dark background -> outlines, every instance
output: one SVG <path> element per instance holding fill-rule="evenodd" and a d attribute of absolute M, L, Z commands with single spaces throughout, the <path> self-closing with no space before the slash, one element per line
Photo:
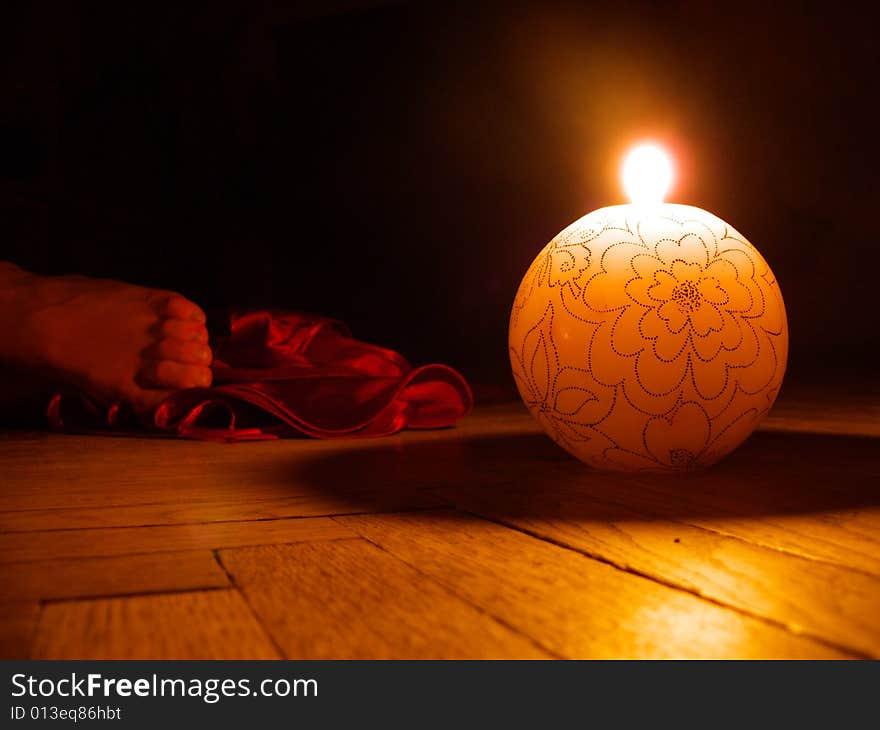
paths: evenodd
<path fill-rule="evenodd" d="M 880 66 L 875 20 L 839 4 L 766 3 L 650 2 L 337 2 L 286 2 L 4 4 L 0 13 L 0 255 L 39 272 L 100 275 L 179 290 L 207 307 L 270 305 L 316 311 L 346 320 L 358 337 L 399 349 L 414 362 L 447 361 L 478 382 L 509 384 L 506 338 L 509 309 L 519 280 L 535 254 L 562 227 L 595 207 L 624 201 L 617 173 L 624 148 L 645 136 L 665 142 L 676 154 L 679 180 L 668 199 L 704 207 L 732 223 L 760 249 L 778 277 L 788 308 L 792 345 L 790 376 L 845 367 L 877 374 L 878 168 L 877 76 Z"/>

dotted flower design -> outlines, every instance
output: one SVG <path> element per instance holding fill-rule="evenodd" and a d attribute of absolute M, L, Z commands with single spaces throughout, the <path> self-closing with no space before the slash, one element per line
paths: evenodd
<path fill-rule="evenodd" d="M 511 348 L 511 359 L 514 364 L 513 370 L 517 385 L 525 403 L 535 417 L 556 441 L 569 448 L 575 443 L 600 440 L 603 436 L 589 427 L 591 423 L 600 419 L 602 414 L 596 413 L 599 400 L 594 392 L 583 384 L 590 374 L 583 368 L 560 365 L 559 353 L 554 338 L 554 326 L 555 312 L 552 303 L 548 303 L 540 320 L 531 328 L 523 339 L 522 348 Z"/>
<path fill-rule="evenodd" d="M 679 471 L 688 471 L 697 467 L 703 454 L 710 444 L 711 434 L 711 423 L 705 411 L 697 402 L 687 402 L 676 407 L 671 413 L 648 420 L 643 429 L 643 440 L 649 460 L 654 462 L 648 465 L 660 470 Z"/>
<path fill-rule="evenodd" d="M 604 222 L 599 216 L 585 225 L 581 225 L 577 222 L 566 228 L 552 239 L 529 269 L 515 301 L 512 316 L 515 319 L 534 291 L 543 287 L 558 288 L 568 287 L 579 293 L 582 289 L 584 275 L 591 265 L 591 251 L 588 244 L 604 230 Z"/>
<path fill-rule="evenodd" d="M 704 239 L 689 233 L 677 242 L 664 241 L 657 244 L 654 254 L 634 256 L 632 267 L 637 275 L 626 288 L 627 293 L 643 311 L 634 310 L 632 316 L 639 315 L 639 332 L 652 344 L 640 370 L 645 374 L 646 387 L 656 392 L 668 387 L 664 382 L 655 382 L 646 371 L 658 361 L 669 364 L 679 363 L 673 370 L 683 376 L 686 368 L 690 368 L 696 388 L 703 397 L 717 397 L 726 384 L 722 371 L 711 374 L 706 366 L 720 356 L 728 363 L 743 367 L 754 361 L 757 354 L 757 337 L 747 315 L 757 303 L 761 307 L 761 292 L 749 276 L 741 276 L 735 262 L 723 256 L 711 257 Z"/>
<path fill-rule="evenodd" d="M 780 302 L 771 291 L 773 282 L 765 277 L 769 270 L 756 250 L 726 229 L 717 233 L 700 222 L 667 220 L 663 230 L 680 228 L 680 237 L 652 238 L 650 226 L 640 226 L 633 237 L 615 242 L 603 252 L 603 269 L 584 286 L 583 301 L 588 316 L 600 325 L 592 346 L 633 362 L 636 383 L 631 383 L 628 391 L 642 390 L 647 397 L 666 397 L 665 403 L 683 387 L 691 388 L 700 399 L 724 399 L 735 385 L 754 393 L 768 386 L 779 366 L 779 357 L 761 358 L 761 348 L 772 348 L 767 335 L 779 335 L 785 324 L 779 317 L 768 316 L 768 304 Z M 599 379 L 619 380 L 621 366 L 603 358 L 610 366 L 598 372 Z M 769 331 L 760 324 L 771 324 Z"/>

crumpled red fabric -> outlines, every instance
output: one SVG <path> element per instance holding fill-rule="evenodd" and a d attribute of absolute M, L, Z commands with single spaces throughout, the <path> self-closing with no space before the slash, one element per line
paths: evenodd
<path fill-rule="evenodd" d="M 147 420 L 139 420 L 119 404 L 106 410 L 79 393 L 56 393 L 49 404 L 48 416 L 51 426 L 59 430 L 167 435 L 214 441 L 260 440 L 304 435 L 317 438 L 372 437 L 394 434 L 404 428 L 427 429 L 452 426 L 472 409 L 473 397 L 469 385 L 457 371 L 440 363 L 414 368 L 397 352 L 356 340 L 341 322 L 305 313 L 274 310 L 232 314 L 229 335 L 214 342 L 213 387 L 179 390 L 162 402 Z"/>

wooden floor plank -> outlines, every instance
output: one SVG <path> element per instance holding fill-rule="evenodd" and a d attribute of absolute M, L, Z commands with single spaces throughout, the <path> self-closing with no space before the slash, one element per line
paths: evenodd
<path fill-rule="evenodd" d="M 174 551 L 206 550 L 253 545 L 336 539 L 352 536 L 352 532 L 328 517 L 240 522 L 195 524 L 149 527 L 116 528 L 18 533 L 0 534 L 0 563 Z"/>
<path fill-rule="evenodd" d="M 0 564 L 0 600 L 46 600 L 190 590 L 205 588 L 225 587 L 230 583 L 211 550 L 167 552 L 135 555 Z"/>
<path fill-rule="evenodd" d="M 779 398 L 762 426 L 763 430 L 820 434 L 880 436 L 880 379 L 866 380 L 861 377 L 857 386 L 848 378 L 841 378 L 836 381 L 785 383 Z"/>
<path fill-rule="evenodd" d="M 478 409 L 454 429 L 404 433 L 389 438 L 348 441 L 292 440 L 238 445 L 0 431 L 0 649 L 22 657 L 30 651 L 41 600 L 46 602 L 40 624 L 41 652 L 83 659 L 91 642 L 109 656 L 210 656 L 223 640 L 239 654 L 275 652 L 259 623 L 271 626 L 284 650 L 304 656 L 357 655 L 514 655 L 534 647 L 527 635 L 550 654 L 564 656 L 822 656 L 878 654 L 878 584 L 880 568 L 880 390 L 791 389 L 788 385 L 763 428 L 716 468 L 678 478 L 602 474 L 582 466 L 551 441 L 518 403 Z M 209 553 L 220 549 L 260 616 L 227 587 L 229 579 Z M 449 511 L 410 512 L 452 503 L 512 527 Z M 358 534 L 381 547 L 366 547 Z M 203 622 L 192 633 L 179 630 Z"/>
<path fill-rule="evenodd" d="M 390 502 L 402 509 L 412 499 L 411 507 L 421 507 L 419 489 L 445 483 L 450 470 L 437 473 L 411 472 L 412 479 L 397 479 L 379 489 L 366 489 L 347 472 L 326 470 L 317 484 L 309 469 L 313 460 L 333 466 L 334 454 L 364 452 L 368 463 L 376 439 L 324 441 L 297 439 L 239 444 L 223 444 L 167 439 L 144 439 L 25 433 L 16 438 L 8 433 L 0 441 L 0 461 L 3 465 L 3 488 L 0 492 L 0 511 L 100 508 L 140 505 L 273 501 L 279 502 L 299 498 L 345 512 L 370 511 L 371 505 L 382 509 Z M 398 445 L 414 434 L 381 439 L 386 446 Z"/>
<path fill-rule="evenodd" d="M 840 510 L 808 515 L 775 515 L 768 517 L 700 517 L 689 520 L 694 524 L 764 546 L 866 572 L 876 577 L 880 575 L 880 530 L 874 523 L 880 516 L 875 508 L 868 513 L 864 510 Z M 870 518 L 870 524 L 864 524 L 865 518 Z"/>
<path fill-rule="evenodd" d="M 0 660 L 30 659 L 31 646 L 40 611 L 40 605 L 34 601 L 17 600 L 12 602 L 0 602 Z"/>
<path fill-rule="evenodd" d="M 660 480 L 630 479 L 618 493 L 625 496 L 628 505 L 637 504 L 641 510 L 735 537 L 762 546 L 868 573 L 880 577 L 880 506 L 866 504 L 850 507 L 836 494 L 822 491 L 821 480 L 800 483 L 804 493 L 800 498 L 801 510 L 795 507 L 799 497 L 770 477 L 755 478 L 746 487 L 744 478 L 730 479 L 718 473 L 719 486 L 713 485 L 708 474 L 683 482 Z M 609 496 L 610 490 L 603 489 L 604 496 Z"/>
<path fill-rule="evenodd" d="M 558 448 L 518 404 L 488 408 L 470 425 L 467 434 L 408 442 L 401 446 L 372 445 L 372 452 L 336 453 L 334 470 L 354 469 L 363 474 L 366 487 L 374 474 L 392 487 L 396 484 L 395 465 L 403 458 L 426 473 L 453 472 L 467 476 L 469 487 L 475 490 L 517 485 L 538 494 L 551 494 L 558 488 L 574 487 L 602 499 L 623 495 L 630 507 L 718 531 L 769 547 L 880 575 L 880 439 L 861 436 L 822 435 L 791 432 L 758 432 L 730 457 L 712 469 L 679 477 L 606 474 L 586 467 Z M 318 480 L 325 466 L 314 461 L 309 473 Z M 461 484 L 461 479 L 451 479 L 437 492 Z M 409 468 L 401 478 L 414 478 Z"/>
<path fill-rule="evenodd" d="M 554 490 L 550 495 L 513 487 L 505 489 L 455 490 L 449 495 L 457 506 L 599 558 L 627 570 L 633 570 L 741 610 L 778 622 L 797 632 L 803 632 L 859 653 L 880 656 L 880 577 L 770 549 L 695 526 L 654 517 L 619 504 L 600 501 L 575 488 Z"/>
<path fill-rule="evenodd" d="M 535 647 L 534 643 L 454 596 L 449 591 L 391 555 L 360 539 L 328 542 L 224 550 L 220 558 L 287 659 L 423 659 L 548 658 L 548 654 Z"/>
<path fill-rule="evenodd" d="M 334 518 L 514 628 L 531 637 L 553 653 L 572 658 L 648 658 L 679 657 L 802 658 L 843 657 L 846 653 L 679 591 L 502 526 L 449 511 L 342 517 Z"/>
<path fill-rule="evenodd" d="M 279 499 L 245 500 L 246 492 L 242 492 L 238 501 L 226 502 L 191 502 L 183 501 L 155 504 L 139 504 L 110 507 L 84 507 L 0 512 L 0 533 L 132 526 L 149 526 L 214 522 L 277 519 L 405 510 L 447 506 L 437 495 L 410 491 L 408 494 L 359 493 L 353 488 L 348 495 L 303 495 Z"/>
<path fill-rule="evenodd" d="M 32 656 L 37 659 L 277 659 L 276 651 L 238 593 L 232 589 L 197 592 L 53 603 L 45 606 L 38 627 Z"/>

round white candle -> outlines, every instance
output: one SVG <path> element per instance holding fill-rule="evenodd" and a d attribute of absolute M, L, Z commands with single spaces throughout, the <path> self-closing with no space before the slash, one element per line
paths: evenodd
<path fill-rule="evenodd" d="M 617 470 L 680 471 L 714 463 L 737 447 L 755 429 L 775 401 L 785 370 L 789 337 L 783 301 L 773 273 L 759 252 L 728 223 L 697 207 L 661 203 L 673 175 L 667 157 L 655 147 L 634 150 L 624 165 L 624 184 L 634 203 L 597 209 L 563 230 L 542 250 L 525 275 L 514 302 L 510 323 L 509 344 L 512 368 L 522 400 L 551 437 L 571 453 L 595 467 Z"/>

